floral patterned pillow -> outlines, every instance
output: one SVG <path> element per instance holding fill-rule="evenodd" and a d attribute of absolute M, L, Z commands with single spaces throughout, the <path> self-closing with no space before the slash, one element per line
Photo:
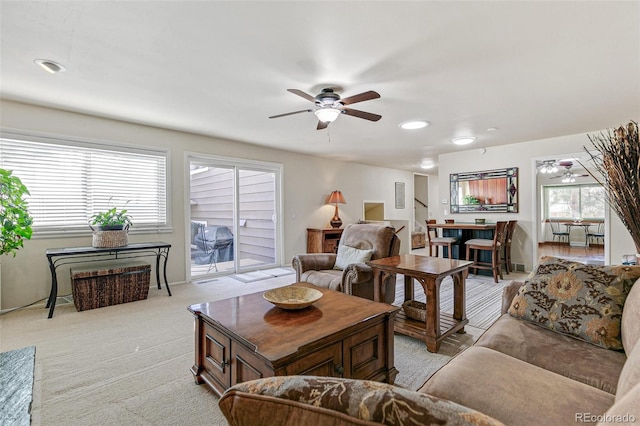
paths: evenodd
<path fill-rule="evenodd" d="M 417 392 L 411 391 L 387 384 L 363 380 L 329 377 L 305 376 L 281 376 L 261 379 L 240 383 L 228 389 L 219 400 L 219 407 L 231 426 L 247 425 L 307 424 L 324 425 L 371 425 L 408 426 L 415 425 L 500 426 L 502 423 L 484 414 L 453 402 Z"/>
<path fill-rule="evenodd" d="M 640 266 L 604 266 L 588 265 L 573 261 L 551 257 L 543 257 L 527 279 L 513 300 L 508 313 L 517 318 L 530 321 L 540 326 L 581 339 L 605 348 L 618 350 L 623 349 L 621 340 L 620 327 L 623 305 L 631 287 L 640 275 Z"/>

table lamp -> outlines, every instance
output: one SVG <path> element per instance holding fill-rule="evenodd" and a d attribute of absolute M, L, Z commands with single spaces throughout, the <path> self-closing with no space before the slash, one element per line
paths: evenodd
<path fill-rule="evenodd" d="M 338 211 L 338 204 L 347 204 L 341 192 L 335 189 L 327 198 L 327 204 L 335 204 L 335 210 L 334 215 L 330 222 L 331 226 L 334 228 L 340 228 L 342 225 L 342 221 L 339 216 Z"/>

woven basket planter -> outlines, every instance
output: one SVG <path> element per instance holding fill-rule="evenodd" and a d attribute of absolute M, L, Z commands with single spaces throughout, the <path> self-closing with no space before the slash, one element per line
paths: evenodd
<path fill-rule="evenodd" d="M 93 237 L 92 246 L 99 248 L 110 248 L 126 246 L 128 243 L 128 230 L 119 230 L 107 231 L 93 230 Z"/>
<path fill-rule="evenodd" d="M 403 303 L 402 307 L 404 311 L 406 316 L 412 319 L 424 322 L 426 319 L 426 304 L 418 301 L 411 300 Z"/>

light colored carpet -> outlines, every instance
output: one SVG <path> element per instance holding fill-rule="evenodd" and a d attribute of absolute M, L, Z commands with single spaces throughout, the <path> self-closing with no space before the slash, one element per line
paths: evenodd
<path fill-rule="evenodd" d="M 32 345 L 37 345 L 32 413 L 32 425 L 222 425 L 226 423 L 218 408 L 216 395 L 205 386 L 196 386 L 189 369 L 194 363 L 193 319 L 186 309 L 188 305 L 251 293 L 290 284 L 296 278 L 287 275 L 246 284 L 230 278 L 215 279 L 205 283 L 176 285 L 172 287 L 173 297 L 168 297 L 165 291 L 151 287 L 148 300 L 80 312 L 71 304 L 57 306 L 54 317 L 48 320 L 46 309 L 27 309 L 0 316 L 0 352 Z M 411 389 L 419 388 L 428 376 L 449 360 L 451 356 L 473 343 L 483 330 L 468 326 L 468 334 L 452 336 L 443 343 L 440 353 L 430 354 L 422 342 L 402 336 L 396 336 L 395 365 L 400 372 L 396 379 L 398 385 Z"/>

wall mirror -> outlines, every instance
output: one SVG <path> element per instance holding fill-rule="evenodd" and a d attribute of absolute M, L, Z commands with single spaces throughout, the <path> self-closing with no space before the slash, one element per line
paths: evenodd
<path fill-rule="evenodd" d="M 450 174 L 450 207 L 451 213 L 489 212 L 506 213 L 518 213 L 518 180 L 518 167 L 510 168 L 484 171 Z"/>

